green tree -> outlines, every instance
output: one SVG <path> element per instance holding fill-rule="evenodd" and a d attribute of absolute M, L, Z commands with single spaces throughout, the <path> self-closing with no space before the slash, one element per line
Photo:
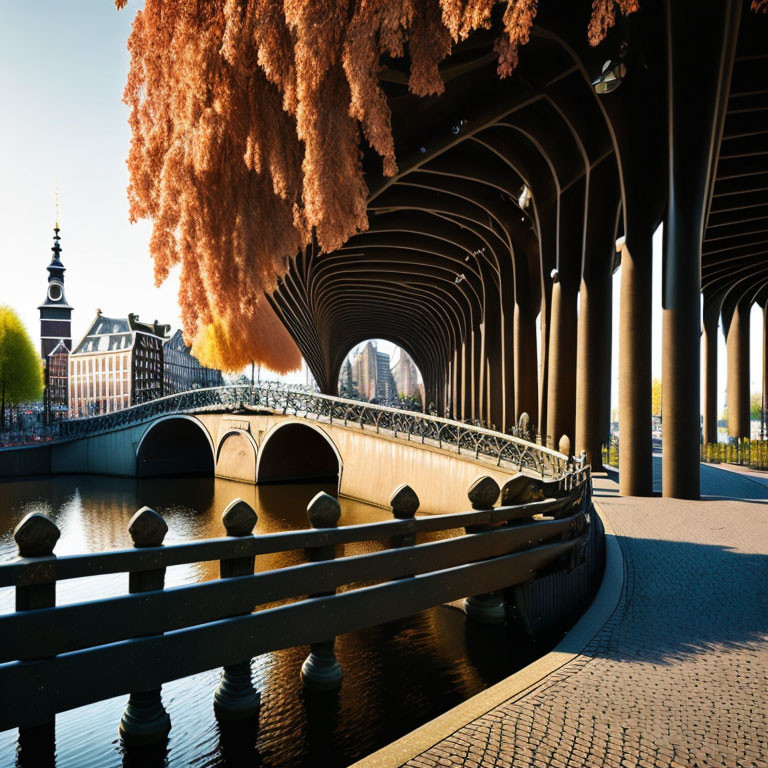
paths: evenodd
<path fill-rule="evenodd" d="M 762 395 L 759 393 L 752 393 L 750 399 L 750 416 L 751 420 L 759 421 L 761 416 L 762 404 Z"/>
<path fill-rule="evenodd" d="M 43 378 L 42 365 L 37 352 L 23 324 L 17 314 L 9 307 L 0 305 L 0 432 L 5 431 L 5 406 L 36 400 L 41 396 L 43 388 Z"/>
<path fill-rule="evenodd" d="M 660 379 L 654 378 L 652 381 L 652 415 L 657 416 L 661 416 L 662 402 L 662 385 Z"/>

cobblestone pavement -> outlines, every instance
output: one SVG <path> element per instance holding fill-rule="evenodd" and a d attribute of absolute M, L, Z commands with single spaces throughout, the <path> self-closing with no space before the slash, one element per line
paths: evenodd
<path fill-rule="evenodd" d="M 522 697 L 508 700 L 408 762 L 408 768 L 433 768 L 437 766 L 565 768 L 571 766 L 651 767 L 712 766 L 765 768 L 768 764 L 768 488 L 738 474 L 702 466 L 702 502 L 654 498 L 617 497 L 614 481 L 596 479 L 596 496 L 605 517 L 617 535 L 625 561 L 624 593 L 614 615 L 581 654 Z"/>

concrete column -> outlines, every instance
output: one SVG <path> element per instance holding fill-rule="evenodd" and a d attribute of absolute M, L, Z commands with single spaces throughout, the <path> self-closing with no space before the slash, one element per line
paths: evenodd
<path fill-rule="evenodd" d="M 547 411 L 549 368 L 549 349 L 552 282 L 548 275 L 542 278 L 542 290 L 540 312 L 539 396 L 539 406 L 538 421 L 536 425 L 537 431 L 541 438 L 542 443 L 546 445 L 547 425 Z"/>
<path fill-rule="evenodd" d="M 462 340 L 461 359 L 461 377 L 462 409 L 461 416 L 462 420 L 470 420 L 472 417 L 472 390 L 471 381 L 472 377 L 471 366 L 471 344 L 466 337 Z"/>
<path fill-rule="evenodd" d="M 639 221 L 630 225 L 627 241 L 622 251 L 619 333 L 619 491 L 621 495 L 646 496 L 652 494 L 651 393 L 651 327 L 652 299 L 652 234 L 649 222 Z"/>
<path fill-rule="evenodd" d="M 560 438 L 564 434 L 572 440 L 575 430 L 575 378 L 578 316 L 577 312 L 576 291 L 570 286 L 558 281 L 553 285 L 551 322 L 549 344 L 549 355 L 547 445 L 556 449 Z"/>
<path fill-rule="evenodd" d="M 602 377 L 601 384 L 603 394 L 600 417 L 600 438 L 601 444 L 608 444 L 610 440 L 610 425 L 613 417 L 611 400 L 613 380 L 612 365 L 613 335 L 614 331 L 613 324 L 613 303 L 614 299 L 613 288 L 613 273 L 608 276 L 606 300 L 603 304 L 603 325 L 604 343 L 609 351 L 608 364 L 604 365 L 601 372 Z"/>
<path fill-rule="evenodd" d="M 538 362 L 536 348 L 536 315 L 534 307 L 516 301 L 514 313 L 514 353 L 515 407 L 514 416 L 516 424 L 522 413 L 528 413 L 531 421 L 535 422 L 538 416 L 537 367 Z"/>
<path fill-rule="evenodd" d="M 761 439 L 768 439 L 768 299 L 763 306 L 763 354 L 762 361 L 763 365 L 762 374 L 762 394 L 761 435 Z"/>
<path fill-rule="evenodd" d="M 704 347 L 704 370 L 703 439 L 704 443 L 717 443 L 717 386 L 718 382 L 717 375 L 717 337 L 718 315 L 714 314 L 711 318 L 707 317 L 705 298 L 705 317 L 702 327 L 702 335 Z"/>
<path fill-rule="evenodd" d="M 705 211 L 713 170 L 713 149 L 719 142 L 725 113 L 742 3 L 737 0 L 724 0 L 702 11 L 702 5 L 694 0 L 665 0 L 666 17 L 669 179 L 668 202 L 664 233 L 662 382 L 663 436 L 663 496 L 678 498 L 698 498 L 700 491 L 700 422 L 701 244 Z"/>
<path fill-rule="evenodd" d="M 452 418 L 457 419 L 461 419 L 461 403 L 459 391 L 459 355 L 458 346 L 454 346 L 452 362 L 451 402 Z"/>
<path fill-rule="evenodd" d="M 737 438 L 750 437 L 750 403 L 749 372 L 750 332 L 750 316 L 751 302 L 743 299 L 736 304 L 728 324 L 726 340 L 727 350 L 727 391 L 728 413 L 728 435 Z"/>
<path fill-rule="evenodd" d="M 489 275 L 487 279 L 485 302 L 484 335 L 485 359 L 485 393 L 486 405 L 485 410 L 489 428 L 494 425 L 497 430 L 504 431 L 505 405 L 505 371 L 503 341 L 503 332 L 504 314 L 501 308 L 499 290 L 494 281 L 494 277 Z"/>
<path fill-rule="evenodd" d="M 471 400 L 471 414 L 470 419 L 474 420 L 483 418 L 481 407 L 480 367 L 481 359 L 480 330 L 478 325 L 472 329 L 470 350 L 471 352 L 469 361 L 470 365 L 471 384 L 470 388 Z"/>
<path fill-rule="evenodd" d="M 605 390 L 606 379 L 604 372 L 611 369 L 611 348 L 609 332 L 610 324 L 605 322 L 606 304 L 611 305 L 611 271 L 603 258 L 598 264 L 585 268 L 581 283 L 578 328 L 576 391 L 575 456 L 586 451 L 587 460 L 595 470 L 602 466 L 601 448 L 603 441 L 604 427 L 603 420 L 605 399 L 610 400 L 610 389 Z"/>
<path fill-rule="evenodd" d="M 560 197 L 557 221 L 558 230 L 556 272 L 550 274 L 552 289 L 549 341 L 549 366 L 547 388 L 547 445 L 556 449 L 562 435 L 566 435 L 573 446 L 575 435 L 576 378 L 577 326 L 578 322 L 577 299 L 582 270 L 583 257 L 584 223 L 586 207 L 586 179 L 568 188 Z"/>

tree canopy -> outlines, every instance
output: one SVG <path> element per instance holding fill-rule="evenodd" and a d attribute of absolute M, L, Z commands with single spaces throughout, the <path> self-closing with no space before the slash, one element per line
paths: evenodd
<path fill-rule="evenodd" d="M 14 310 L 6 306 L 0 306 L 0 409 L 4 418 L 5 405 L 34 401 L 41 396 L 43 388 L 43 377 L 41 361 L 32 341 L 19 317 Z"/>
<path fill-rule="evenodd" d="M 438 95 L 445 89 L 438 66 L 455 44 L 476 30 L 490 27 L 494 6 L 504 5 L 501 33 L 496 43 L 499 76 L 508 76 L 518 63 L 518 47 L 528 42 L 539 0 L 235 0 L 183 1 L 145 0 L 144 9 L 137 12 L 128 44 L 131 62 L 124 98 L 130 109 L 129 196 L 131 219 L 152 218 L 151 248 L 157 283 L 164 280 L 173 266 L 181 264 L 180 301 L 185 334 L 202 360 L 232 369 L 252 359 L 280 372 L 299 366 L 299 351 L 265 298 L 298 250 L 315 243 L 325 252 L 337 249 L 351 236 L 368 228 L 366 201 L 368 193 L 361 161 L 361 138 L 381 157 L 384 176 L 398 172 L 388 103 L 379 78 L 381 56 L 410 58 L 409 90 L 418 96 Z M 620 12 L 626 15 L 638 10 L 639 0 L 594 0 L 587 35 L 593 46 L 602 40 Z M 754 0 L 755 7 L 766 5 L 768 0 Z M 128 0 L 115 0 L 120 9 Z"/>

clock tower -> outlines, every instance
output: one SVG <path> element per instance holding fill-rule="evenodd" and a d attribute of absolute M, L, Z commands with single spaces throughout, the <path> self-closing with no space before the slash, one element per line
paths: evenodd
<path fill-rule="evenodd" d="M 41 328 L 41 357 L 46 363 L 51 352 L 61 343 L 70 353 L 72 348 L 71 329 L 71 315 L 73 308 L 68 305 L 64 292 L 64 276 L 65 268 L 60 259 L 61 250 L 58 221 L 54 229 L 54 244 L 51 250 L 53 254 L 50 263 L 47 268 L 49 275 L 46 296 L 43 304 L 39 305 Z"/>

